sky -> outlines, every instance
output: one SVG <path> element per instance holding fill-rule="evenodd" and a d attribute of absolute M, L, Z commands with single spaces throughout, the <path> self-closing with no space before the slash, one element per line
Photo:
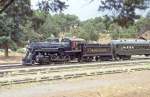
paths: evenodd
<path fill-rule="evenodd" d="M 99 12 L 98 9 L 98 5 L 100 5 L 96 2 L 98 1 L 96 0 L 91 3 L 90 4 L 90 0 L 68 0 L 67 3 L 69 6 L 64 12 L 66 14 L 73 14 L 79 17 L 80 20 L 85 20 L 96 17 L 101 16 L 105 13 L 102 12 Z M 31 2 L 32 8 L 36 9 L 37 2 L 41 0 L 31 0 Z"/>
<path fill-rule="evenodd" d="M 106 15 L 104 14 L 109 14 L 109 12 L 104 12 L 106 13 L 98 11 L 98 7 L 99 5 L 98 1 L 100 0 L 94 0 L 91 4 L 90 1 L 92 0 L 68 0 L 67 3 L 69 6 L 64 12 L 66 14 L 73 14 L 79 17 L 80 20 L 85 20 L 96 17 Z M 37 2 L 41 0 L 31 0 L 31 4 L 33 9 L 36 9 Z M 135 11 L 139 14 L 143 14 L 141 15 L 145 16 L 148 10 L 144 11 L 140 11 L 139 10 Z"/>

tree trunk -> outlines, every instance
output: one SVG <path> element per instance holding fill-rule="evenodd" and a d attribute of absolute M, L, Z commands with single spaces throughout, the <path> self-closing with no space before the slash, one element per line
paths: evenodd
<path fill-rule="evenodd" d="M 5 57 L 6 57 L 10 56 L 8 54 L 8 46 L 6 45 L 4 49 L 5 49 L 5 54 L 4 52 Z"/>

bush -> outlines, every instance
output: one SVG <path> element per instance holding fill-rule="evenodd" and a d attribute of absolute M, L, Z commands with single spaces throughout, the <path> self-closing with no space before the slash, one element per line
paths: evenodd
<path fill-rule="evenodd" d="M 21 53 L 25 53 L 26 52 L 25 48 L 20 48 L 16 50 L 18 51 L 16 52 Z"/>
<path fill-rule="evenodd" d="M 0 52 L 4 52 L 4 49 L 0 49 Z"/>

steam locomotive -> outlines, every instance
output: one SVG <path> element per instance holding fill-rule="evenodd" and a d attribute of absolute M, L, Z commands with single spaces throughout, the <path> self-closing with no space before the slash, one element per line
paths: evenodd
<path fill-rule="evenodd" d="M 73 60 L 77 60 L 79 62 L 88 62 L 92 61 L 109 60 L 120 60 L 120 59 L 124 60 L 128 60 L 130 59 L 132 55 L 144 55 L 149 56 L 150 54 L 150 41 L 148 40 L 133 39 L 127 40 L 113 40 L 108 44 L 91 43 L 87 43 L 84 39 L 76 38 L 63 38 L 60 42 L 58 38 L 53 38 L 55 39 L 49 39 L 48 41 L 42 42 L 32 42 L 28 44 L 26 54 L 24 58 L 22 59 L 22 63 L 23 65 L 27 65 L 40 64 L 38 65 L 45 64 L 49 64 L 57 62 L 68 62 Z"/>

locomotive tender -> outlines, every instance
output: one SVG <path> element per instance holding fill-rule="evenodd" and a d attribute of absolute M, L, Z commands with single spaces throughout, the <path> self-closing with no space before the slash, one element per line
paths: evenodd
<path fill-rule="evenodd" d="M 24 65 L 41 64 L 48 64 L 56 62 L 69 62 L 69 61 L 77 59 L 79 63 L 80 62 L 89 62 L 95 60 L 95 61 L 102 60 L 118 60 L 122 59 L 125 60 L 130 59 L 132 55 L 146 55 L 146 56 L 150 55 L 150 41 L 148 40 L 131 39 L 129 40 L 113 40 L 108 44 L 90 43 L 85 42 L 85 40 L 77 38 L 76 39 L 70 38 L 65 38 L 60 41 L 58 40 L 60 39 L 56 38 L 54 39 L 49 39 L 48 41 L 42 42 L 33 42 L 29 44 L 28 45 L 26 54 L 22 61 L 23 66 Z"/>

